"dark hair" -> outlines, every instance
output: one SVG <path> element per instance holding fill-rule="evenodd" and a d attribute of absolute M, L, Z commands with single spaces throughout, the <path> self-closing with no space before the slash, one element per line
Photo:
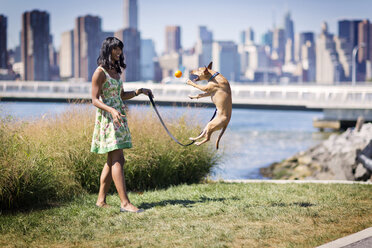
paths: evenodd
<path fill-rule="evenodd" d="M 111 57 L 111 54 L 112 50 L 118 47 L 123 51 L 124 45 L 122 41 L 121 41 L 115 37 L 107 37 L 103 42 L 100 50 L 100 54 L 97 60 L 97 64 L 104 67 L 108 69 L 115 69 L 120 75 L 122 71 L 121 72 L 121 66 L 124 70 L 126 68 L 126 64 L 124 62 L 124 56 L 123 52 L 122 52 L 120 56 L 119 61 L 113 61 Z"/>

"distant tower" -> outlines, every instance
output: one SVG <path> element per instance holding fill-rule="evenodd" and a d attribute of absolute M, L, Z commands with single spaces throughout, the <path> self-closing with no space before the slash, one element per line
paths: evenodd
<path fill-rule="evenodd" d="M 245 30 L 241 32 L 241 43 L 243 44 L 250 45 L 254 44 L 254 32 L 252 28 L 250 27 Z"/>
<path fill-rule="evenodd" d="M 141 80 L 145 81 L 150 80 L 154 80 L 155 73 L 154 60 L 156 57 L 155 46 L 153 40 L 149 39 L 144 39 L 142 40 L 141 41 L 141 51 L 140 53 L 141 57 L 140 61 L 141 67 Z"/>
<path fill-rule="evenodd" d="M 208 42 L 213 41 L 213 34 L 212 32 L 208 30 L 206 26 L 199 26 L 198 29 L 198 40 L 201 40 L 203 42 Z"/>
<path fill-rule="evenodd" d="M 298 54 L 298 60 L 300 61 L 302 58 L 302 47 L 307 44 L 308 40 L 310 43 L 310 44 L 314 45 L 315 43 L 314 37 L 314 33 L 312 32 L 303 32 L 299 34 L 299 39 L 298 46 L 297 49 L 299 50 L 295 52 Z"/>
<path fill-rule="evenodd" d="M 231 81 L 239 81 L 240 69 L 238 51 L 238 47 L 234 42 L 230 41 L 218 41 L 214 42 L 213 41 L 212 52 L 213 70 L 220 72 L 227 79 Z"/>
<path fill-rule="evenodd" d="M 341 38 L 342 38 L 351 43 L 351 49 L 357 45 L 358 45 L 358 26 L 361 21 L 362 23 L 362 20 L 341 20 L 339 21 L 338 22 L 338 37 Z"/>
<path fill-rule="evenodd" d="M 167 26 L 166 29 L 165 40 L 166 42 L 165 53 L 169 54 L 175 52 L 179 52 L 179 51 L 181 48 L 181 30 L 180 26 Z"/>
<path fill-rule="evenodd" d="M 30 12 L 24 12 L 22 16 L 21 46 L 21 54 L 22 60 L 24 67 L 24 80 L 46 81 L 50 79 L 50 72 L 49 49 L 50 38 L 49 25 L 49 14 L 44 11 L 34 10 Z"/>
<path fill-rule="evenodd" d="M 0 68 L 6 69 L 7 67 L 7 17 L 3 16 L 5 15 L 0 15 Z"/>
<path fill-rule="evenodd" d="M 212 51 L 213 35 L 212 31 L 209 31 L 206 26 L 199 26 L 198 29 L 198 39 L 195 48 L 195 53 L 197 54 L 198 58 L 198 67 L 204 66 L 209 64 L 210 61 L 212 61 Z"/>
<path fill-rule="evenodd" d="M 275 60 L 277 60 L 283 64 L 284 64 L 285 56 L 285 48 L 286 44 L 285 33 L 284 29 L 278 29 L 278 28 L 274 30 L 273 35 L 273 53 L 272 58 Z"/>
<path fill-rule="evenodd" d="M 72 30 L 62 33 L 61 38 L 60 54 L 59 58 L 60 70 L 60 77 L 63 78 L 69 78 L 74 77 L 74 32 L 75 31 Z"/>
<path fill-rule="evenodd" d="M 359 52 L 358 53 L 358 61 L 359 63 L 363 62 L 367 60 L 372 60 L 372 24 L 368 21 L 370 20 L 364 20 L 358 24 L 358 41 L 359 45 L 364 44 L 364 46 L 360 48 Z"/>
<path fill-rule="evenodd" d="M 342 66 L 339 61 L 338 56 L 336 49 L 336 44 L 334 40 L 334 36 L 328 32 L 328 25 L 324 22 L 322 25 L 322 30 L 316 41 L 316 79 L 317 83 L 322 84 L 333 84 L 339 82 L 341 78 L 342 74 Z"/>
<path fill-rule="evenodd" d="M 285 26 L 284 32 L 285 30 L 285 43 L 287 47 L 286 52 L 287 53 L 286 56 L 288 62 L 294 60 L 294 42 L 295 44 L 294 35 L 294 26 L 293 22 L 291 18 L 290 12 L 287 12 L 287 13 L 284 20 Z"/>
<path fill-rule="evenodd" d="M 97 60 L 102 42 L 101 18 L 97 16 L 86 15 L 88 16 L 78 17 L 75 19 L 74 40 L 74 72 L 75 78 L 80 78 L 85 80 L 90 81 L 95 70 L 97 66 Z"/>
<path fill-rule="evenodd" d="M 122 79 L 127 82 L 139 81 L 141 77 L 141 66 L 140 62 L 141 56 L 140 52 L 141 48 L 141 40 L 140 33 L 137 29 L 131 28 L 127 28 L 125 29 L 121 29 L 115 32 L 115 37 L 123 41 L 124 45 L 123 54 L 124 52 L 124 62 L 127 66 L 122 75 Z"/>
<path fill-rule="evenodd" d="M 137 18 L 138 13 L 137 0 L 124 0 L 124 29 L 127 28 L 131 28 L 138 29 L 138 16 Z"/>

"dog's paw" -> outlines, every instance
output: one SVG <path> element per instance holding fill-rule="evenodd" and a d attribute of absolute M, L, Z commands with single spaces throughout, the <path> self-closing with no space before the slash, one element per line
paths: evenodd
<path fill-rule="evenodd" d="M 186 81 L 186 84 L 191 85 L 194 83 L 189 79 Z"/>
<path fill-rule="evenodd" d="M 191 99 L 199 99 L 195 96 L 193 96 L 189 95 L 187 96 Z"/>

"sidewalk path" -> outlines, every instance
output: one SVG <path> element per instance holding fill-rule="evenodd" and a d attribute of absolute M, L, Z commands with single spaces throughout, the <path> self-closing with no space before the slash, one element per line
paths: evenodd
<path fill-rule="evenodd" d="M 372 227 L 366 229 L 356 233 L 336 240 L 318 247 L 316 248 L 371 248 L 372 246 Z"/>
<path fill-rule="evenodd" d="M 363 184 L 372 185 L 372 181 L 365 181 L 367 182 L 362 181 L 358 181 L 338 180 L 271 180 L 247 179 L 241 179 L 243 180 L 238 179 L 234 179 L 232 180 L 215 180 L 216 182 L 237 183 L 276 183 L 280 184 L 295 183 L 301 184 L 306 183 L 328 184 Z"/>

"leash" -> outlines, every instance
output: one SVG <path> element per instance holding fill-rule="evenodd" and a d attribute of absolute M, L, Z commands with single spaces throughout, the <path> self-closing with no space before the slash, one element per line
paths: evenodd
<path fill-rule="evenodd" d="M 148 95 L 150 101 L 160 121 L 162 125 L 170 137 L 177 143 L 182 146 L 186 146 L 185 147 L 192 145 L 195 141 L 193 141 L 187 144 L 183 144 L 176 139 L 170 132 L 166 126 L 158 111 L 151 95 Z M 217 112 L 217 109 L 216 109 L 211 119 L 212 120 L 215 116 Z M 200 132 L 199 136 L 201 134 Z"/>

